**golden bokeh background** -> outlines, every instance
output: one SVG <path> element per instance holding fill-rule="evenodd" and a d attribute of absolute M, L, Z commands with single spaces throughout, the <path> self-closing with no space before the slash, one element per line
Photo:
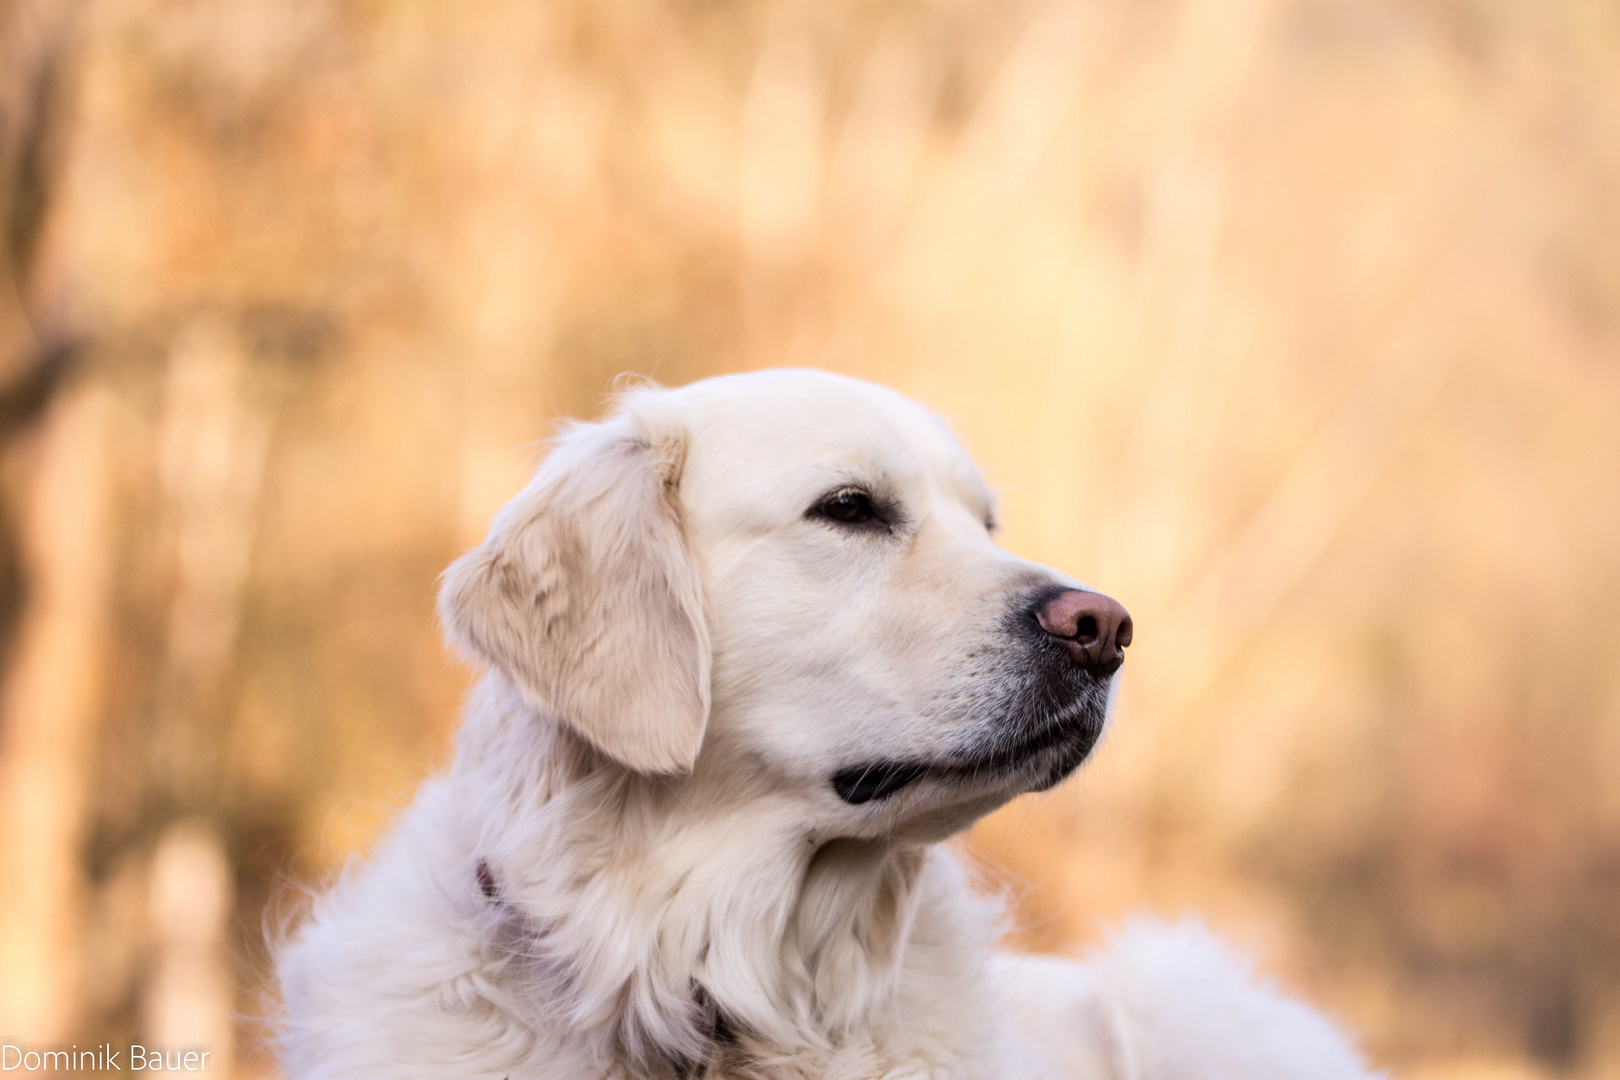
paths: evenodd
<path fill-rule="evenodd" d="M 10 1042 L 209 1044 L 217 1075 L 267 1076 L 264 927 L 373 838 L 422 776 L 443 764 L 468 672 L 442 649 L 431 615 L 436 576 L 520 485 L 555 417 L 593 415 L 621 371 L 678 384 L 711 373 L 785 364 L 827 367 L 891 384 L 947 415 L 1001 492 L 1006 545 L 1121 597 L 1139 625 L 1112 734 L 1076 781 L 992 816 L 967 841 L 990 883 L 1013 896 L 1020 946 L 1078 948 L 1133 911 L 1195 912 L 1257 952 L 1266 971 L 1342 1016 L 1397 1076 L 1442 1080 L 1620 1077 L 1620 9 L 1606 0 L 373 0 L 6 0 L 0 7 L 0 493 L 0 1035 Z"/>

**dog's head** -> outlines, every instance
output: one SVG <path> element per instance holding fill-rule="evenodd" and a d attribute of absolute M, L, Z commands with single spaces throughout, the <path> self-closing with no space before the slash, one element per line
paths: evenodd
<path fill-rule="evenodd" d="M 939 420 L 898 393 L 815 371 L 775 371 L 706 380 L 678 390 L 639 389 L 622 396 L 608 419 L 566 431 L 528 487 L 500 513 L 487 540 L 448 570 L 440 599 L 443 621 L 460 645 L 498 667 L 532 705 L 551 713 L 601 752 L 632 771 L 707 783 L 737 799 L 772 800 L 822 835 L 945 835 L 1022 792 L 1050 787 L 1076 769 L 1100 736 L 1132 623 L 1118 604 L 1046 568 L 1015 558 L 993 543 L 992 498 L 971 461 Z"/>

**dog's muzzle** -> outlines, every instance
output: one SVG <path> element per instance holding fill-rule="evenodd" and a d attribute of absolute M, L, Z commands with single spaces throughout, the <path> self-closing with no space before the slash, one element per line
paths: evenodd
<path fill-rule="evenodd" d="M 1091 591 L 1049 586 L 1029 594 L 1007 620 L 1007 648 L 994 659 L 994 668 L 974 673 L 983 684 L 996 687 L 996 699 L 975 702 L 975 711 L 996 718 L 974 730 L 963 749 L 935 759 L 873 759 L 842 768 L 830 778 L 837 797 L 852 806 L 881 801 L 925 778 L 958 783 L 1009 783 L 1017 791 L 1045 790 L 1068 776 L 1084 761 L 1100 738 L 1106 718 L 1110 685 L 1135 634 L 1127 609 L 1111 598 Z"/>

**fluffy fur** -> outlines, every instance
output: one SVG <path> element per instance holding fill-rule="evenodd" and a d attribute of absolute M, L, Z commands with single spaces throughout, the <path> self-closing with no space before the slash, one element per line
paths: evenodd
<path fill-rule="evenodd" d="M 470 700 L 450 773 L 428 783 L 392 834 L 364 864 L 351 867 L 280 951 L 284 1067 L 291 1080 L 410 1077 L 467 1080 L 861 1080 L 915 1078 L 994 1080 L 1359 1080 L 1369 1075 L 1343 1037 L 1316 1014 L 1271 992 L 1195 925 L 1133 924 L 1084 963 L 997 952 L 998 907 L 972 895 L 941 840 L 1018 793 L 1051 785 L 1079 764 L 1100 732 L 1113 684 L 1082 672 L 1033 624 L 1032 605 L 1075 582 L 1006 554 L 987 535 L 992 503 L 977 474 L 942 424 L 891 391 L 812 372 L 771 372 L 626 394 L 606 421 L 568 430 L 529 486 L 500 514 L 487 541 L 447 571 L 440 606 L 450 637 L 488 666 Z M 853 769 L 886 770 L 898 787 L 856 802 L 831 781 Z"/>

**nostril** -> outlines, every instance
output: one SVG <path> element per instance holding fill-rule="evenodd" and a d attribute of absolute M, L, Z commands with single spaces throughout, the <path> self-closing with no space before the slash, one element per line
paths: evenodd
<path fill-rule="evenodd" d="M 1063 642 L 1076 666 L 1096 676 L 1109 676 L 1122 665 L 1125 649 L 1132 641 L 1134 627 L 1129 615 L 1117 601 L 1096 592 L 1070 589 L 1049 597 L 1034 610 L 1036 620 L 1047 634 Z"/>

